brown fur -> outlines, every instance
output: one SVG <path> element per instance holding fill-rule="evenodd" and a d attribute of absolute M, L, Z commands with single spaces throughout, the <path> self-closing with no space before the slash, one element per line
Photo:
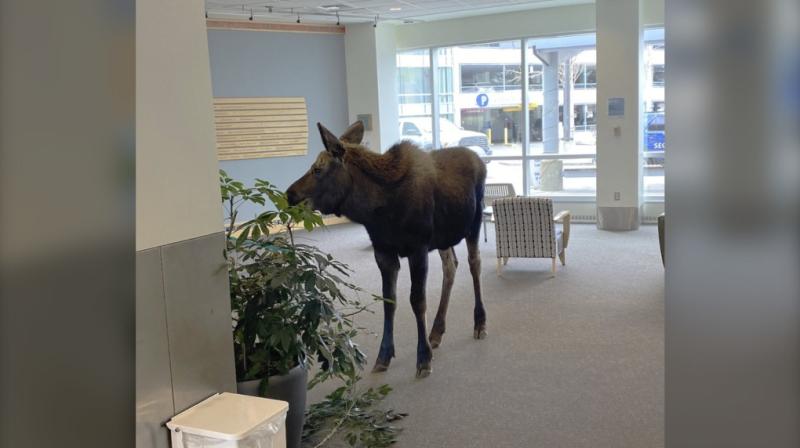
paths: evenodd
<path fill-rule="evenodd" d="M 409 142 L 401 142 L 401 146 L 392 149 L 383 154 L 376 153 L 356 144 L 345 144 L 345 153 L 343 159 L 345 165 L 351 165 L 357 167 L 374 180 L 380 183 L 387 184 L 396 183 L 405 177 L 411 164 L 409 154 L 410 148 L 414 145 Z"/>
<path fill-rule="evenodd" d="M 318 125 L 326 151 L 320 154 L 310 170 L 286 191 L 291 204 L 310 199 L 313 206 L 324 213 L 341 214 L 365 226 L 373 245 L 375 257 L 382 276 L 384 304 L 384 333 L 374 371 L 384 371 L 394 355 L 393 327 L 396 293 L 396 283 L 400 257 L 407 257 L 411 279 L 411 306 L 417 320 L 418 339 L 417 356 L 417 376 L 425 376 L 431 372 L 432 348 L 426 337 L 426 309 L 425 286 L 428 269 L 428 252 L 439 248 L 445 270 L 441 301 L 429 340 L 438 347 L 445 329 L 445 319 L 456 266 L 453 246 L 466 238 L 475 296 L 474 323 L 474 338 L 479 339 L 486 337 L 486 316 L 481 297 L 479 241 L 486 167 L 479 157 L 467 148 L 448 148 L 427 153 L 407 141 L 398 143 L 383 154 L 375 153 L 360 145 L 364 129 L 358 121 L 338 138 L 323 126 Z"/>

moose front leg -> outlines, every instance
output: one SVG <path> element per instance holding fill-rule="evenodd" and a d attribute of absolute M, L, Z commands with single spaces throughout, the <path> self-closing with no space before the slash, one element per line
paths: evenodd
<path fill-rule="evenodd" d="M 375 250 L 375 258 L 381 273 L 382 279 L 382 294 L 385 299 L 384 304 L 384 328 L 379 353 L 372 372 L 382 372 L 386 371 L 394 355 L 393 324 L 396 307 L 396 286 L 397 278 L 400 267 L 399 258 L 397 254 L 381 252 Z"/>
<path fill-rule="evenodd" d="M 426 322 L 426 284 L 428 268 L 428 253 L 427 248 L 422 248 L 408 257 L 409 266 L 411 281 L 411 291 L 410 298 L 411 306 L 416 318 L 418 336 L 417 359 L 417 378 L 422 378 L 426 377 L 431 373 L 432 349 L 427 339 Z"/>

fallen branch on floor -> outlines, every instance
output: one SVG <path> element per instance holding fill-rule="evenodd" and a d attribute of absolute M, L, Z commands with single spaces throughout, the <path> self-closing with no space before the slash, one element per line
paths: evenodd
<path fill-rule="evenodd" d="M 329 394 L 322 402 L 311 405 L 307 412 L 303 435 L 303 447 L 320 448 L 334 441 L 344 439 L 350 447 L 385 448 L 395 443 L 402 429 L 392 424 L 404 418 L 408 414 L 395 412 L 391 409 L 373 409 L 373 406 L 383 400 L 391 391 L 391 386 L 385 385 L 359 392 L 355 386 L 360 378 L 356 377 Z"/>

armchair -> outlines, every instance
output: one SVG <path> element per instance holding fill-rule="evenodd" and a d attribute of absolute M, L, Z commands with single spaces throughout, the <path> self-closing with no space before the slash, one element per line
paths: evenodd
<path fill-rule="evenodd" d="M 556 271 L 556 256 L 565 265 L 565 250 L 568 245 L 570 233 L 571 215 L 569 211 L 563 211 L 554 216 L 552 199 L 535 197 L 498 198 L 493 205 L 495 218 L 497 254 L 497 272 L 500 276 L 502 266 L 507 264 L 509 258 L 551 258 L 553 275 Z M 561 228 L 556 227 L 556 223 L 561 223 Z"/>
<path fill-rule="evenodd" d="M 490 183 L 485 185 L 484 196 L 483 224 L 484 230 L 484 238 L 485 242 L 488 242 L 487 228 L 487 222 L 493 222 L 494 220 L 493 205 L 496 200 L 502 198 L 515 197 L 516 195 L 513 184 L 509 183 Z"/>

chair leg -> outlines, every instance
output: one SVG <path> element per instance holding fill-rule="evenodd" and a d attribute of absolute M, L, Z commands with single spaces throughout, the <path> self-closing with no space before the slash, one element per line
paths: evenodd
<path fill-rule="evenodd" d="M 560 260 L 563 267 L 565 264 L 565 250 L 562 249 L 561 253 L 559 255 Z"/>
<path fill-rule="evenodd" d="M 556 272 L 556 257 L 552 258 L 552 273 L 555 277 Z"/>
<path fill-rule="evenodd" d="M 501 260 L 499 257 L 497 260 L 497 275 L 498 277 L 501 275 L 502 265 Z"/>

